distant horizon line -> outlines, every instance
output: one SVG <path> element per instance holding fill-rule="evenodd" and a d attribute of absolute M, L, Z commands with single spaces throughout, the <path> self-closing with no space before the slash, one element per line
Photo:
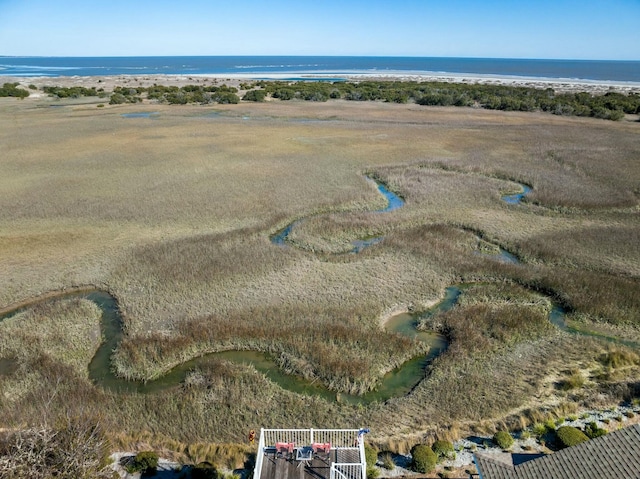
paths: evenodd
<path fill-rule="evenodd" d="M 591 59 L 569 58 L 516 57 L 448 56 L 395 55 L 329 55 L 313 54 L 309 55 L 295 54 L 241 54 L 237 55 L 229 54 L 205 55 L 204 54 L 192 55 L 4 55 L 0 54 L 0 58 L 114 58 L 203 58 L 218 57 L 222 58 L 241 57 L 245 57 L 250 58 L 254 57 L 269 58 L 284 57 L 289 58 L 392 58 L 457 59 L 486 60 L 521 60 L 528 61 L 591 62 L 630 62 L 628 63 L 640 62 L 640 58 L 635 60 L 627 59 L 609 59 L 595 58 Z"/>

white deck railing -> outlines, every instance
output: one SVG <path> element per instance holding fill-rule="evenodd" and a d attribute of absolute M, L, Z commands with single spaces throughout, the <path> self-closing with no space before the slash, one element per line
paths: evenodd
<path fill-rule="evenodd" d="M 359 430 L 355 429 L 261 429 L 261 438 L 264 438 L 264 446 L 272 446 L 279 442 L 295 443 L 297 445 L 310 445 L 313 443 L 331 443 L 332 448 L 340 448 L 357 449 L 359 446 L 358 438 Z"/>
<path fill-rule="evenodd" d="M 264 439 L 264 430 L 261 430 L 258 446 L 258 452 L 256 456 L 256 460 L 254 470 L 254 474 L 253 479 L 260 479 L 263 464 L 265 444 Z"/>
<path fill-rule="evenodd" d="M 345 464 L 333 463 L 330 470 L 330 479 L 366 479 L 366 466 L 363 464 L 357 464 L 349 463 Z"/>
<path fill-rule="evenodd" d="M 366 466 L 363 437 L 360 430 L 356 429 L 261 429 L 254 472 L 254 479 L 260 479 L 263 463 L 265 447 L 274 446 L 278 443 L 293 443 L 297 446 L 307 446 L 316 443 L 331 443 L 331 449 L 359 450 L 360 463 L 332 463 L 330 471 L 330 479 L 366 479 Z"/>

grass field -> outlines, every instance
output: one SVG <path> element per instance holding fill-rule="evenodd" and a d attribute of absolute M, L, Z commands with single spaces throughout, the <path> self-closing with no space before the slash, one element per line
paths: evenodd
<path fill-rule="evenodd" d="M 204 444 L 242 441 L 248 430 L 263 427 L 370 427 L 375 441 L 399 450 L 426 437 L 456 435 L 476 424 L 494 424 L 526 416 L 539 405 L 586 404 L 603 394 L 613 402 L 637 395 L 639 370 L 635 362 L 606 375 L 599 359 L 612 345 L 559 332 L 545 318 L 552 298 L 569 309 L 569 317 L 587 328 L 602 324 L 629 338 L 640 332 L 640 232 L 638 139 L 640 124 L 461 108 L 439 108 L 371 102 L 273 102 L 210 107 L 153 105 L 98 107 L 61 101 L 52 109 L 46 100 L 0 99 L 0 117 L 0 308 L 52 291 L 91 284 L 115 294 L 125 318 L 126 337 L 113 355 L 113 367 L 119 375 L 140 379 L 156 378 L 170 367 L 207 352 L 231 349 L 255 349 L 271 353 L 283 369 L 330 386 L 339 396 L 335 404 L 282 390 L 251 367 L 210 360 L 194 371 L 183 385 L 157 395 L 117 395 L 92 385 L 85 369 L 100 341 L 97 309 L 85 301 L 55 301 L 0 322 L 0 428 L 41 424 L 81 412 L 99 419 L 116 445 L 164 447 L 199 461 L 208 456 Z M 391 311 L 422 310 L 439 299 L 448 285 L 471 282 L 455 310 L 432 319 L 430 327 L 445 332 L 452 343 L 411 395 L 364 407 L 340 402 L 340 392 L 361 393 L 376 387 L 382 376 L 421 350 L 421 345 L 380 327 Z M 385 203 L 365 174 L 380 180 L 407 202 L 403 208 L 389 213 L 373 213 Z M 574 366 L 593 375 L 579 390 L 565 391 L 553 386 Z M 504 264 L 477 252 L 490 242 L 518 255 L 521 265 Z M 384 235 L 384 240 L 357 255 L 345 254 L 352 240 Z M 506 205 L 500 195 L 519 191 L 519 182 L 534 189 L 521 205 Z M 304 219 L 294 227 L 286 247 L 271 244 L 270 235 L 297 219 Z M 154 118 L 122 118 L 123 112 L 155 112 Z"/>

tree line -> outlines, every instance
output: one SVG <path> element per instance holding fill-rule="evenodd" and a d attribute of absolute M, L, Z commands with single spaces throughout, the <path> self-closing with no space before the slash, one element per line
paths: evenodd
<path fill-rule="evenodd" d="M 551 88 L 543 89 L 515 86 L 436 82 L 376 81 L 351 82 L 297 81 L 293 82 L 273 81 L 258 81 L 239 85 L 246 92 L 241 100 L 260 102 L 270 98 L 286 101 L 295 100 L 324 102 L 334 98 L 350 101 L 379 101 L 399 103 L 413 102 L 420 105 L 435 106 L 463 106 L 508 111 L 540 111 L 561 115 L 592 117 L 619 121 L 626 114 L 640 114 L 640 93 L 625 94 L 612 91 L 602 94 L 592 94 L 587 92 L 567 93 L 557 93 Z M 169 104 L 210 103 L 231 104 L 239 103 L 238 89 L 227 85 L 215 86 L 196 85 L 176 86 L 154 85 L 150 87 L 115 87 L 110 96 L 110 104 L 133 103 L 142 102 L 143 98 Z M 86 96 L 107 96 L 103 89 L 76 87 L 69 88 L 44 86 L 43 91 L 59 98 Z M 6 84 L 0 91 L 0 96 L 28 96 L 28 90 L 17 88 L 17 84 Z"/>
<path fill-rule="evenodd" d="M 272 97 L 282 100 L 298 99 L 312 101 L 325 101 L 338 98 L 353 101 L 381 101 L 401 103 L 412 101 L 421 105 L 448 106 L 473 106 L 489 109 L 509 111 L 544 111 L 559 115 L 586 116 L 620 121 L 626 114 L 640 114 L 640 95 L 635 92 L 627 95 L 617 92 L 608 92 L 603 95 L 596 95 L 585 92 L 573 93 L 557 93 L 551 88 L 544 89 L 498 85 L 469 84 L 437 82 L 402 82 L 398 81 L 382 82 L 369 81 L 356 83 L 350 82 L 298 82 L 288 83 L 263 81 L 255 83 L 255 87 L 263 90 Z"/>

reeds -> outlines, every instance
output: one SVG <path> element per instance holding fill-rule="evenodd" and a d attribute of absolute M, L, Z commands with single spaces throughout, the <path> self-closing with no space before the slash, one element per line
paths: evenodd
<path fill-rule="evenodd" d="M 40 355 L 45 355 L 73 368 L 80 377 L 88 377 L 87 366 L 101 341 L 100 332 L 100 322 L 101 310 L 92 302 L 85 299 L 70 299 L 66 300 L 55 300 L 41 304 L 0 322 L 0 357 L 12 358 L 17 362 L 28 361 Z"/>
<path fill-rule="evenodd" d="M 0 377 L 0 426 L 39 425 L 45 416 L 54 421 L 83 410 L 100 415 L 109 434 L 136 438 L 184 454 L 190 444 L 190 460 L 215 458 L 214 443 L 241 443 L 250 427 L 372 426 L 377 439 L 426 434 L 434 424 L 441 435 L 468 427 L 469 421 L 487 421 L 488 430 L 544 388 L 550 372 L 601 357 L 602 345 L 557 334 L 545 317 L 552 299 L 568 308 L 573 319 L 622 324 L 634 332 L 639 318 L 637 231 L 637 125 L 468 109 L 427 109 L 388 104 L 333 103 L 219 106 L 220 116 L 205 119 L 203 108 L 158 106 L 158 120 L 134 122 L 119 116 L 133 107 L 57 111 L 13 106 L 0 117 L 0 140 L 3 144 L 0 210 L 0 306 L 75 284 L 101 284 L 117 296 L 125 317 L 126 336 L 113 356 L 113 367 L 125 377 L 152 378 L 183 361 L 215 350 L 250 349 L 269 352 L 284 370 L 321 382 L 335 390 L 359 393 L 374 388 L 384 373 L 425 349 L 419 344 L 380 328 L 382 312 L 401 309 L 424 310 L 453 283 L 472 283 L 457 308 L 428 324 L 446 331 L 453 342 L 410 395 L 365 407 L 301 396 L 281 389 L 250 367 L 215 361 L 201 365 L 184 384 L 156 395 L 116 395 L 89 384 L 85 367 L 99 342 L 97 310 L 87 302 L 58 303 L 0 323 L 0 359 L 11 365 Z M 389 213 L 373 213 L 382 200 L 362 174 L 375 174 L 406 200 L 405 208 Z M 603 382 L 602 391 L 616 398 L 633 396 L 633 364 Z M 483 252 L 482 244 L 505 248 L 521 257 L 521 265 L 502 264 Z M 353 239 L 381 235 L 385 240 L 357 255 L 341 254 Z M 522 205 L 505 205 L 499 196 L 518 188 L 517 181 L 534 187 Z M 270 234 L 301 217 L 286 249 L 269 243 Z M 406 449 L 399 438 L 390 451 Z M 234 451 L 225 462 L 239 462 Z M 611 356 L 611 363 L 629 359 Z"/>

